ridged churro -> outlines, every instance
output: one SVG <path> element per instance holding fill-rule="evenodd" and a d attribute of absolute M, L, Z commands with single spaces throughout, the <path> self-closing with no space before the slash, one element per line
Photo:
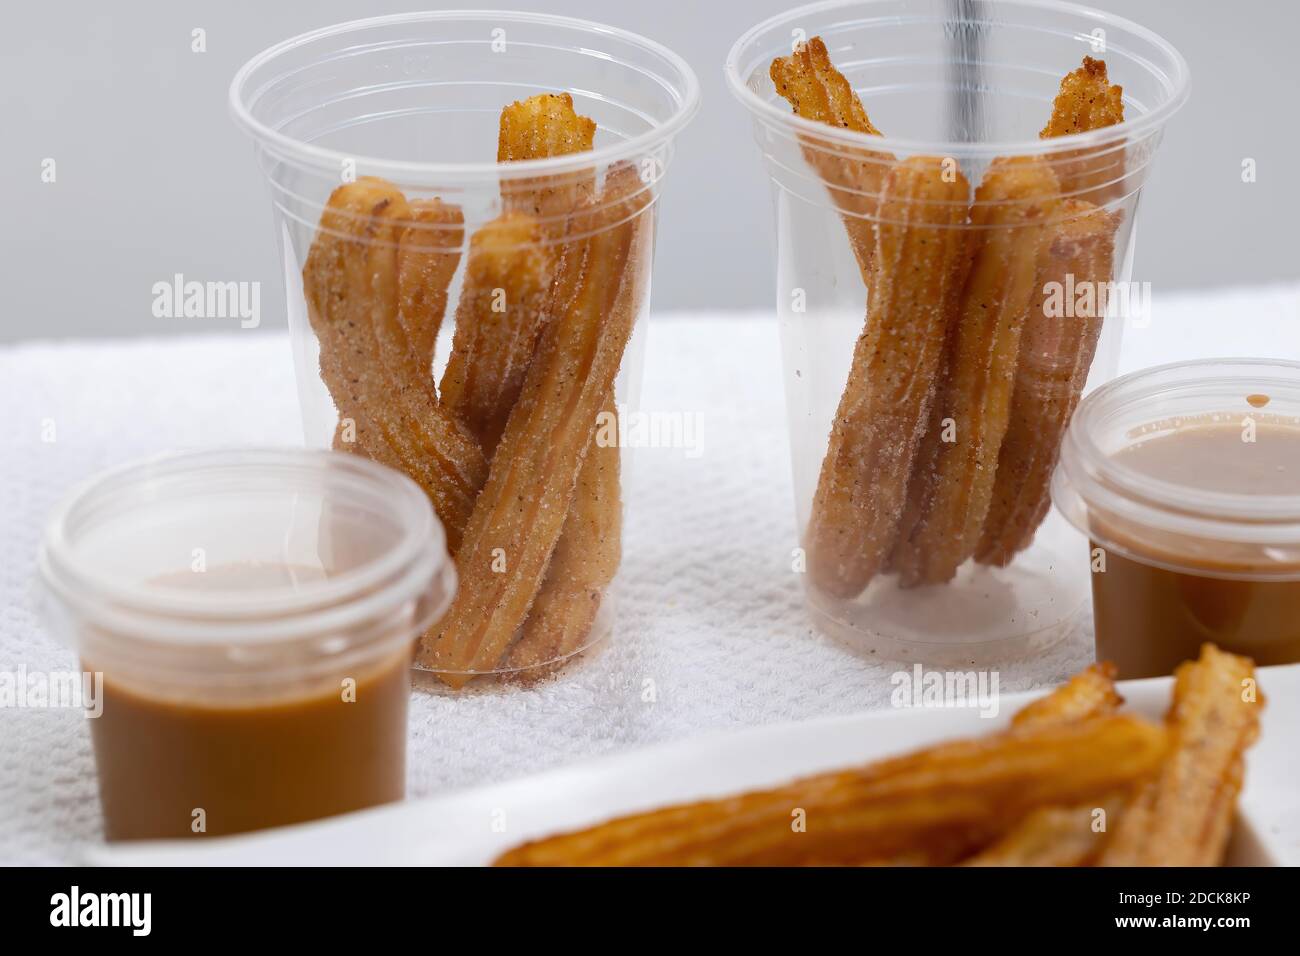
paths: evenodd
<path fill-rule="evenodd" d="M 604 403 L 602 425 L 613 421 L 614 442 L 600 441 L 611 429 L 598 426 L 581 470 L 573 501 L 541 586 L 520 635 L 504 662 L 507 669 L 529 669 L 567 658 L 584 647 L 621 559 L 622 500 L 621 495 L 621 451 L 617 443 L 616 413 L 612 396 Z"/>
<path fill-rule="evenodd" d="M 528 213 L 508 213 L 484 225 L 472 235 L 465 277 L 456 313 L 456 324 L 450 356 L 441 383 L 441 398 L 476 435 L 486 454 L 491 458 L 518 395 L 543 325 L 543 305 L 551 279 L 553 250 L 545 246 L 538 220 Z"/>
<path fill-rule="evenodd" d="M 1032 813 L 993 844 L 961 864 L 968 867 L 1075 867 L 1088 865 L 1102 853 L 1106 844 L 1110 827 L 1114 825 L 1124 806 L 1124 795 L 1120 793 L 1070 806 L 1043 807 Z"/>
<path fill-rule="evenodd" d="M 594 121 L 577 113 L 570 93 L 544 93 L 508 105 L 502 110 L 499 127 L 497 159 L 499 163 L 525 161 L 591 151 L 597 127 Z M 537 218 L 548 236 L 558 238 L 564 234 L 566 218 L 584 198 L 590 198 L 595 182 L 594 170 L 580 170 L 576 172 L 507 180 L 501 185 L 504 211 L 524 212 Z"/>
<path fill-rule="evenodd" d="M 1115 667 L 1106 661 L 1092 665 L 1075 675 L 1070 680 L 1047 695 L 1021 708 L 1012 718 L 1012 727 L 1019 730 L 1079 720 L 1114 712 L 1123 702 L 1114 685 Z"/>
<path fill-rule="evenodd" d="M 880 200 L 883 182 L 894 161 L 890 154 L 838 144 L 801 134 L 800 138 L 804 158 L 825 183 L 835 205 L 839 209 L 864 282 L 870 282 L 871 260 L 875 250 L 874 217 Z M 848 81 L 831 62 L 826 46 L 820 37 L 814 37 L 795 48 L 789 56 L 773 59 L 769 74 L 777 92 L 790 103 L 797 116 L 838 128 L 875 136 L 882 134 L 871 122 L 859 98 Z"/>
<path fill-rule="evenodd" d="M 417 360 L 399 318 L 398 248 L 403 228 L 410 219 L 410 210 L 400 191 L 382 180 L 366 177 L 336 188 L 328 201 L 303 271 L 304 293 L 312 326 L 319 340 L 321 374 L 335 402 L 341 421 L 351 419 L 365 449 L 376 459 L 404 471 L 428 494 L 454 548 L 472 508 L 488 464 L 476 442 L 450 411 L 438 404 L 430 377 Z"/>
<path fill-rule="evenodd" d="M 950 317 L 964 275 L 966 239 L 959 225 L 966 219 L 970 188 L 962 173 L 940 157 L 913 157 L 893 167 L 882 185 L 876 250 L 873 257 L 867 319 L 855 347 L 850 373 L 835 416 L 814 499 L 806 540 L 809 578 L 818 589 L 840 598 L 858 595 L 880 568 L 893 547 L 911 473 L 939 376 Z"/>
<path fill-rule="evenodd" d="M 457 319 L 457 329 L 441 394 L 476 434 L 491 457 L 517 401 L 545 319 L 543 306 L 568 221 L 581 201 L 589 199 L 594 178 L 588 171 L 564 177 L 536 177 L 502 187 L 507 212 L 475 233 Z M 501 666 L 508 670 L 532 670 L 583 648 L 621 556 L 621 506 L 619 449 L 595 446 L 594 439 L 579 477 L 560 538 L 518 637 Z M 545 94 L 504 108 L 497 157 L 503 163 L 591 149 L 596 124 L 575 113 L 570 96 Z M 614 415 L 612 394 L 604 410 Z"/>
<path fill-rule="evenodd" d="M 1096 130 L 1122 123 L 1124 119 L 1123 87 L 1110 85 L 1105 62 L 1084 56 L 1081 67 L 1063 77 L 1047 126 L 1039 134 L 1043 139 Z M 1125 148 L 1121 140 L 1084 150 L 1070 151 L 1054 158 L 1053 163 L 1064 196 L 1079 198 L 1101 205 L 1113 198 L 1117 192 L 1122 192 L 1125 169 Z"/>
<path fill-rule="evenodd" d="M 945 376 L 933 406 L 930 423 L 917 458 L 892 563 L 903 587 L 946 582 L 976 548 L 991 501 L 1000 447 L 1008 426 L 1020 338 L 1032 299 L 1049 223 L 1058 206 L 1059 184 L 1048 165 L 1034 157 L 995 159 L 984 176 L 970 214 L 976 249 L 948 341 Z"/>
<path fill-rule="evenodd" d="M 1108 866 L 1208 866 L 1220 864 L 1229 838 L 1238 793 L 1242 785 L 1244 753 L 1257 738 L 1263 699 L 1256 688 L 1253 663 L 1249 659 L 1225 653 L 1206 643 L 1197 661 L 1184 663 L 1176 670 L 1173 700 L 1166 720 L 1172 737 L 1172 749 L 1152 779 L 1142 784 L 1122 816 L 1099 862 Z"/>
<path fill-rule="evenodd" d="M 464 236 L 462 211 L 458 207 L 435 198 L 409 201 L 409 220 L 402 230 L 398 248 L 399 319 L 417 363 L 426 375 L 430 374 L 436 339 L 446 310 L 449 286 L 460 262 L 460 251 Z"/>
<path fill-rule="evenodd" d="M 1027 318 L 1017 370 L 1010 425 L 1000 455 L 993 501 L 975 557 L 982 564 L 1005 565 L 1032 542 L 1035 532 L 1050 509 L 1049 485 L 1066 427 L 1084 388 L 1104 321 L 1105 292 L 1113 274 L 1114 240 L 1123 214 L 1106 211 L 1080 198 L 1062 203 L 1062 221 L 1051 226 L 1052 236 L 1038 281 L 1039 295 Z M 1122 89 L 1108 84 L 1105 63 L 1085 57 L 1083 66 L 1064 78 L 1043 138 L 1089 131 L 1124 121 Z M 1053 162 L 1065 193 L 1085 192 L 1099 202 L 1113 191 L 1089 189 L 1121 176 L 1124 160 L 1122 147 L 1115 158 L 1072 159 L 1074 152 Z M 1078 289 L 1083 296 L 1068 301 L 1061 315 L 1048 315 L 1051 302 L 1062 299 L 1067 289 Z"/>
<path fill-rule="evenodd" d="M 1104 320 L 1105 291 L 1112 277 L 1116 216 L 1077 199 L 1062 203 L 1063 222 L 1053 224 L 1035 302 L 1026 319 L 1016 370 L 1010 418 L 999 456 L 993 496 L 975 556 L 980 563 L 1004 565 L 1032 542 L 1035 532 L 1050 509 L 1049 485 L 1065 432 L 1088 376 Z M 1063 303 L 1064 290 L 1078 290 L 1081 295 L 1064 302 L 1064 311 L 1052 315 L 1051 302 Z"/>
<path fill-rule="evenodd" d="M 1072 806 L 1041 807 L 1009 830 L 992 845 L 962 863 L 966 866 L 1083 866 L 1098 856 L 1125 800 L 1125 793 L 1120 792 Z M 1123 702 L 1114 685 L 1115 666 L 1103 662 L 1091 665 L 1048 694 L 1021 708 L 1012 718 L 1011 730 L 1016 733 L 1086 720 L 1116 712 Z"/>
<path fill-rule="evenodd" d="M 1167 749 L 1167 735 L 1161 727 L 1129 716 L 1111 716 L 951 743 L 857 769 L 820 775 L 771 790 L 674 807 L 626 817 L 585 830 L 528 843 L 501 856 L 497 865 L 745 865 L 856 864 L 864 860 L 889 860 L 925 850 L 932 843 L 991 839 L 1038 807 L 1071 804 L 1124 787 L 1152 771 Z"/>
<path fill-rule="evenodd" d="M 568 226 L 572 240 L 565 242 L 545 310 L 552 317 L 543 332 L 468 526 L 458 560 L 461 585 L 453 604 L 434 632 L 423 637 L 416 660 L 453 686 L 462 686 L 473 674 L 497 666 L 528 613 L 562 529 L 603 403 L 608 399 L 644 293 L 651 243 L 650 193 L 631 166 L 611 168 L 599 199 L 574 214 Z"/>

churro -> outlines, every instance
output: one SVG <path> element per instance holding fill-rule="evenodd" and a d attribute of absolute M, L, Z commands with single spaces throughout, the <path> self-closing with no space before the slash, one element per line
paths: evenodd
<path fill-rule="evenodd" d="M 1256 689 L 1253 664 L 1249 659 L 1225 653 L 1206 643 L 1197 661 L 1184 663 L 1176 670 L 1173 700 L 1166 720 L 1172 737 L 1172 749 L 1152 779 L 1142 784 L 1121 819 L 1099 862 L 1108 866 L 1207 866 L 1220 864 L 1228 841 L 1237 797 L 1242 784 L 1244 753 L 1257 738 L 1263 698 Z"/>
<path fill-rule="evenodd" d="M 971 210 L 972 241 L 977 247 L 948 339 L 945 380 L 938 390 L 929 426 L 918 453 L 892 563 L 904 587 L 948 581 L 976 548 L 991 501 L 1000 448 L 1007 429 L 1021 335 L 1034 290 L 1041 255 L 1048 235 L 1046 227 L 1058 205 L 1059 185 L 1049 166 L 1035 157 L 998 158 L 988 168 Z"/>
<path fill-rule="evenodd" d="M 399 321 L 423 377 L 429 375 L 437 337 L 446 310 L 449 286 L 459 264 L 464 233 L 462 212 L 458 207 L 435 198 L 409 201 L 409 220 L 402 230 L 398 248 Z"/>
<path fill-rule="evenodd" d="M 970 186 L 960 171 L 939 157 L 913 157 L 893 167 L 882 184 L 876 251 L 873 258 L 867 319 L 855 347 L 850 373 L 835 416 L 814 499 L 806 541 L 810 579 L 820 589 L 839 598 L 859 594 L 880 568 L 894 544 L 915 455 L 920 444 L 940 369 L 953 301 L 961 286 L 966 243 L 959 225 L 967 216 Z"/>
<path fill-rule="evenodd" d="M 1124 794 L 1115 794 L 1100 800 L 1092 800 L 1070 806 L 1040 807 L 993 844 L 961 864 L 968 867 L 1073 867 L 1089 865 L 1105 848 L 1109 828 L 1121 812 L 1124 804 Z"/>
<path fill-rule="evenodd" d="M 1104 320 L 1104 295 L 1112 274 L 1116 217 L 1080 200 L 1068 200 L 1061 205 L 1065 220 L 1051 227 L 1051 238 L 1039 278 L 1035 304 L 1027 316 L 1017 364 L 1009 423 L 999 455 L 993 495 L 975 557 L 980 563 L 1004 565 L 1028 545 L 1050 509 L 1050 483 L 1064 434 L 1086 382 Z M 1065 290 L 1077 290 L 1083 294 L 1064 302 Z"/>
<path fill-rule="evenodd" d="M 871 260 L 875 250 L 874 219 L 886 175 L 894 161 L 889 154 L 838 144 L 801 133 L 800 140 L 804 157 L 826 185 L 835 205 L 839 209 L 864 282 L 870 282 Z M 773 59 L 769 74 L 777 92 L 790 103 L 796 115 L 816 122 L 868 135 L 881 136 L 880 132 L 871 122 L 859 98 L 848 81 L 831 62 L 826 46 L 819 36 L 795 46 L 790 56 Z"/>
<path fill-rule="evenodd" d="M 563 525 L 597 422 L 597 415 L 610 393 L 643 296 L 651 246 L 650 193 L 631 166 L 611 168 L 599 199 L 574 213 L 545 308 L 551 318 L 544 330 L 492 462 L 490 473 L 470 520 L 458 559 L 461 586 L 451 607 L 436 629 L 422 639 L 416 660 L 453 686 L 461 686 L 474 675 L 498 664 L 532 604 Z"/>
<path fill-rule="evenodd" d="M 589 448 L 570 509 L 544 579 L 522 631 L 505 660 L 505 668 L 515 670 L 529 669 L 567 658 L 584 647 L 604 598 L 604 593 L 617 571 L 621 558 L 622 501 L 620 483 L 621 461 L 617 441 L 604 440 L 611 430 L 617 436 L 616 412 L 611 394 L 603 405 L 601 422 Z"/>
<path fill-rule="evenodd" d="M 1049 485 L 1066 427 L 1084 388 L 1104 321 L 1105 293 L 1113 273 L 1114 241 L 1122 213 L 1104 211 L 1086 200 L 1072 199 L 1062 204 L 1062 221 L 1051 226 L 1052 236 L 1038 281 L 1039 295 L 1027 318 L 1016 375 L 1010 424 L 1000 455 L 993 500 L 975 557 L 982 564 L 1005 565 L 1032 542 L 1035 532 L 1050 510 Z M 1063 78 L 1043 139 L 1097 129 L 1124 121 L 1122 89 L 1109 85 L 1104 62 L 1085 57 L 1082 67 Z M 1057 158 L 1054 164 L 1065 193 L 1085 192 L 1122 172 L 1123 150 L 1113 162 L 1096 155 L 1085 159 Z M 1106 197 L 1095 190 L 1088 195 L 1099 201 Z M 1080 291 L 1066 300 L 1066 290 Z M 1062 306 L 1053 313 L 1052 302 Z"/>
<path fill-rule="evenodd" d="M 1050 693 L 1021 708 L 1012 718 L 1012 728 L 1018 730 L 1085 719 L 1114 712 L 1123 702 L 1114 685 L 1115 666 L 1107 662 L 1100 662 L 1090 666 Z"/>
<path fill-rule="evenodd" d="M 497 865 L 744 865 L 855 864 L 865 860 L 888 860 L 925 849 L 931 841 L 951 842 L 956 834 L 969 834 L 962 842 L 987 842 L 1038 807 L 1072 804 L 1128 785 L 1153 770 L 1167 749 L 1167 735 L 1161 727 L 1129 716 L 1111 716 L 940 745 L 917 753 L 855 769 L 812 777 L 775 789 L 633 815 L 578 832 L 531 842 L 502 855 Z"/>
<path fill-rule="evenodd" d="M 399 318 L 398 248 L 402 232 L 412 216 L 401 191 L 381 180 L 367 177 L 339 186 L 330 197 L 303 270 L 304 293 L 312 326 L 319 340 L 321 374 L 335 402 L 341 421 L 351 421 L 364 448 L 376 459 L 406 472 L 428 494 L 454 548 L 468 519 L 488 465 L 477 443 L 451 412 L 437 402 L 430 377 L 415 356 Z"/>
<path fill-rule="evenodd" d="M 503 109 L 500 117 L 497 159 L 499 163 L 525 161 L 591 151 L 597 127 L 594 121 L 577 113 L 570 93 L 544 93 L 511 104 Z M 567 217 L 583 199 L 590 198 L 595 182 L 594 170 L 580 171 L 503 181 L 501 193 L 505 212 L 523 212 L 538 218 L 545 233 L 554 239 L 564 235 Z"/>
<path fill-rule="evenodd" d="M 545 246 L 538 220 L 528 213 L 507 213 L 483 226 L 472 235 L 463 287 L 456 311 L 456 322 L 451 353 L 441 383 L 441 399 L 476 436 L 488 457 L 492 456 L 518 395 L 543 325 L 543 304 L 552 276 L 552 251 Z"/>
<path fill-rule="evenodd" d="M 1123 87 L 1109 84 L 1105 62 L 1084 56 L 1081 67 L 1063 77 L 1047 126 L 1039 134 L 1044 139 L 1101 129 L 1124 122 Z M 1121 139 L 1083 150 L 1069 151 L 1054 158 L 1053 163 L 1064 196 L 1080 198 L 1101 205 L 1113 198 L 1116 190 L 1122 190 L 1125 167 L 1125 148 Z"/>

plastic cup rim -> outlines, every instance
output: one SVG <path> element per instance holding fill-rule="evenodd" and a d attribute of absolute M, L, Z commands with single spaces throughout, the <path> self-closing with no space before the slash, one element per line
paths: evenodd
<path fill-rule="evenodd" d="M 299 34 L 268 47 L 245 62 L 232 79 L 227 96 L 233 121 L 254 140 L 288 161 L 337 173 L 347 160 L 367 174 L 407 183 L 428 180 L 504 180 L 571 173 L 608 165 L 644 154 L 673 139 L 695 115 L 701 102 L 698 78 L 687 62 L 668 47 L 634 32 L 581 18 L 519 11 L 458 9 L 454 10 L 412 12 L 351 20 Z M 563 27 L 619 39 L 662 58 L 682 78 L 680 85 L 658 76 L 677 102 L 676 109 L 664 122 L 633 137 L 580 153 L 500 164 L 494 161 L 467 163 L 445 163 L 384 159 L 320 147 L 281 133 L 253 116 L 246 101 L 248 83 L 253 73 L 285 53 L 308 43 L 369 28 L 463 19 L 492 19 L 507 22 Z"/>
<path fill-rule="evenodd" d="M 774 126 L 787 128 L 823 143 L 856 148 L 880 149 L 882 142 L 901 153 L 917 155 L 966 156 L 980 158 L 1007 155 L 1051 155 L 1079 149 L 1100 147 L 1162 127 L 1185 103 L 1191 87 L 1188 64 L 1176 48 L 1157 33 L 1129 19 L 1067 0 L 997 0 L 1002 5 L 1054 10 L 1089 17 L 1147 40 L 1167 55 L 1174 68 L 1171 76 L 1172 96 L 1152 110 L 1108 127 L 1046 139 L 963 142 L 907 139 L 888 135 L 881 137 L 848 130 L 800 117 L 755 93 L 741 74 L 741 54 L 761 34 L 783 23 L 830 10 L 852 7 L 866 9 L 899 0 L 823 0 L 774 15 L 750 28 L 736 40 L 725 59 L 724 74 L 730 91 L 755 117 Z"/>

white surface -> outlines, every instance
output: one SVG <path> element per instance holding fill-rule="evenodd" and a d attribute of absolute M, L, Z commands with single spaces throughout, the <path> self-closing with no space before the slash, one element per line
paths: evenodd
<path fill-rule="evenodd" d="M 691 459 L 681 450 L 643 450 L 632 466 L 619 621 L 612 644 L 560 680 L 527 690 L 486 687 L 455 696 L 419 689 L 412 697 L 408 793 L 416 798 L 510 779 L 626 748 L 681 739 L 712 731 L 854 713 L 884 705 L 896 665 L 860 660 L 811 633 L 789 563 L 794 527 L 775 320 L 682 315 L 650 322 L 642 408 L 700 414 L 704 453 Z M 25 346 L 0 350 L 0 396 L 5 454 L 0 463 L 0 670 L 70 668 L 76 661 L 42 633 L 32 610 L 32 562 L 45 514 L 70 485 L 110 465 L 166 449 L 227 444 L 292 444 L 301 440 L 286 337 L 247 333 L 198 339 Z M 0 862 L 53 862 L 77 859 L 102 837 L 87 722 L 75 711 L 0 709 Z M 1125 366 L 1214 354 L 1297 354 L 1300 290 L 1291 288 L 1156 301 L 1152 328 L 1133 331 Z M 1035 661 L 1001 669 L 1002 693 L 1060 680 L 1091 659 L 1090 637 L 1084 633 Z M 646 681 L 653 681 L 654 701 L 644 700 Z M 56 441 L 41 441 L 52 424 Z"/>
<path fill-rule="evenodd" d="M 92 854 L 92 863 L 112 865 L 485 865 L 516 844 L 647 809 L 779 785 L 801 776 L 851 766 L 958 737 L 983 736 L 1005 726 L 1013 713 L 1036 693 L 1002 698 L 996 716 L 982 717 L 979 708 L 889 710 L 698 738 L 596 761 L 520 780 L 256 835 L 211 841 L 121 845 Z M 1250 752 L 1237 829 L 1227 860 L 1230 865 L 1295 865 L 1300 862 L 1300 813 L 1293 796 L 1299 760 L 1290 742 L 1300 717 L 1300 665 L 1260 669 L 1259 685 L 1268 698 L 1259 742 Z M 1172 680 L 1160 678 L 1120 684 L 1127 710 L 1160 720 L 1168 706 Z"/>

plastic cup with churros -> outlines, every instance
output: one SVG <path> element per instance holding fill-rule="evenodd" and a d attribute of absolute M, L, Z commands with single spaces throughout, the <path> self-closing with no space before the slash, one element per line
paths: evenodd
<path fill-rule="evenodd" d="M 1187 67 L 1170 44 L 1138 25 L 1078 6 L 1016 0 L 956 7 L 945 0 L 859 0 L 800 8 L 757 25 L 736 41 L 725 69 L 731 88 L 750 113 L 776 198 L 777 291 L 797 510 L 797 540 L 776 543 L 799 578 L 818 627 L 864 654 L 966 664 L 1041 651 L 1081 626 L 1090 577 L 1078 532 L 1050 508 L 1050 484 L 1071 417 L 1085 393 L 1116 376 L 1120 337 L 1127 324 L 1146 322 L 1149 295 L 1130 275 L 1137 206 L 1166 123 L 1187 96 Z"/>
<path fill-rule="evenodd" d="M 676 136 L 698 106 L 698 84 L 689 67 L 672 52 L 642 37 L 583 21 L 527 14 L 449 12 L 377 18 L 320 30 L 279 44 L 250 61 L 231 84 L 232 112 L 254 140 L 273 194 L 307 442 L 372 459 L 406 474 L 426 496 L 444 527 L 460 586 L 444 617 L 421 637 L 414 660 L 455 689 L 483 675 L 546 676 L 609 634 L 623 543 L 625 449 L 618 447 L 618 415 L 638 398 L 630 392 L 640 354 L 635 333 L 648 307 L 657 201 Z"/>

